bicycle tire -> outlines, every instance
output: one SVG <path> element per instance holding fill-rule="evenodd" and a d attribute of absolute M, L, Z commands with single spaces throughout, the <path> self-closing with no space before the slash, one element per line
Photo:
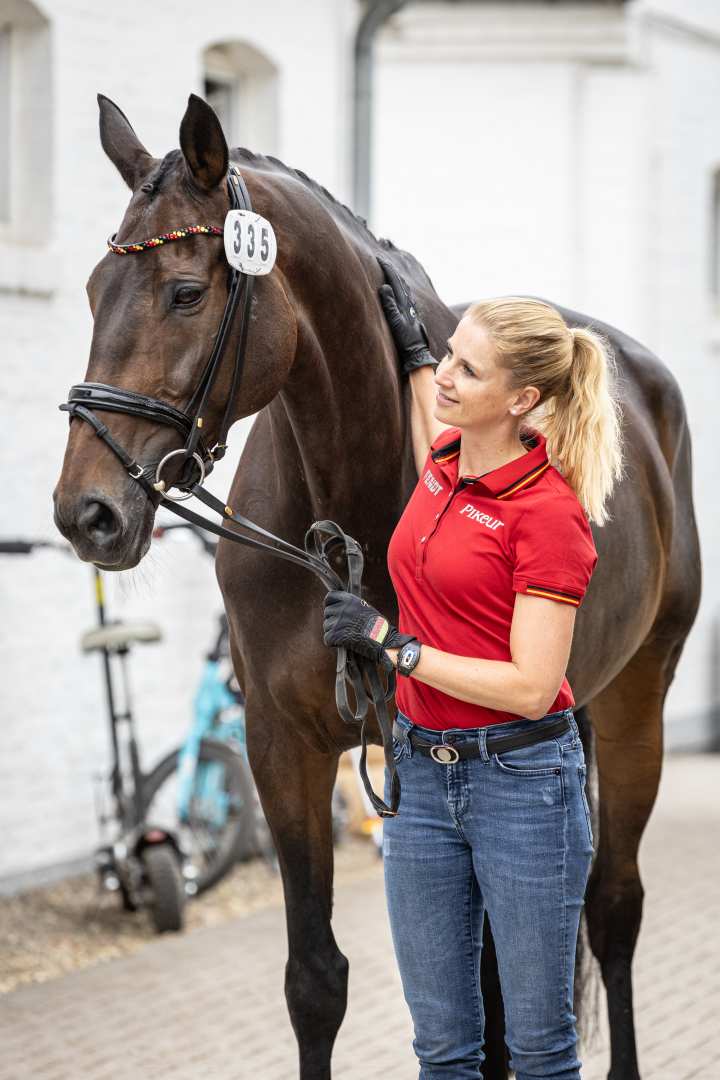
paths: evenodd
<path fill-rule="evenodd" d="M 179 931 L 183 928 L 185 896 L 184 882 L 180 871 L 178 854 L 169 843 L 149 845 L 142 851 L 140 858 L 143 865 L 146 886 L 150 894 L 148 906 L 154 926 L 158 933 Z"/>
<path fill-rule="evenodd" d="M 223 787 L 227 792 L 231 809 L 222 828 L 215 827 L 202 817 L 202 807 L 191 805 L 190 820 L 185 826 L 178 822 L 175 802 L 170 798 L 171 812 L 166 808 L 166 817 L 156 821 L 153 810 L 153 802 L 157 812 L 158 794 L 164 785 L 177 773 L 180 749 L 173 751 L 160 761 L 146 778 L 143 787 L 147 820 L 149 824 L 167 828 L 180 838 L 181 845 L 195 866 L 198 874 L 193 878 L 196 896 L 218 883 L 238 860 L 256 852 L 255 830 L 254 787 L 249 768 L 241 755 L 225 744 L 209 738 L 200 742 L 198 766 L 216 764 L 223 767 Z M 168 820 L 168 813 L 172 813 L 172 820 Z"/>

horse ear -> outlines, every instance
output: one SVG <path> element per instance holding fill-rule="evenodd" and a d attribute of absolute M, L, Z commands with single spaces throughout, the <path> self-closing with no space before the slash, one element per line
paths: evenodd
<path fill-rule="evenodd" d="M 180 127 L 180 144 L 188 169 L 195 184 L 203 190 L 209 191 L 218 186 L 226 176 L 229 158 L 227 143 L 218 118 L 213 109 L 201 98 L 194 94 L 190 94 L 188 105 Z"/>
<path fill-rule="evenodd" d="M 153 160 L 152 156 L 141 143 L 123 112 L 108 98 L 98 93 L 97 98 L 100 112 L 99 123 L 101 143 L 105 152 L 116 167 L 131 190 L 135 190 L 140 180 L 146 173 Z"/>

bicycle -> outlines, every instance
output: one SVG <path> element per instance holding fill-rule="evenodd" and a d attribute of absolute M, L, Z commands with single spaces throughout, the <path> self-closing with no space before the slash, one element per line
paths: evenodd
<path fill-rule="evenodd" d="M 125 911 L 148 908 L 157 932 L 182 929 L 185 899 L 213 885 L 237 859 L 256 851 L 261 830 L 255 826 L 257 798 L 248 765 L 232 743 L 244 742 L 244 723 L 231 722 L 227 712 L 222 726 L 223 742 L 191 735 L 184 748 L 185 780 L 182 797 L 173 813 L 162 816 L 158 795 L 178 754 L 177 750 L 160 761 L 149 773 L 143 773 L 132 705 L 127 663 L 132 645 L 161 641 L 162 629 L 151 621 L 111 621 L 108 616 L 102 572 L 92 567 L 97 624 L 82 635 L 80 645 L 85 653 L 100 652 L 106 693 L 112 761 L 107 777 L 100 776 L 95 799 L 100 841 L 94 860 L 102 889 L 118 893 Z M 211 657 L 195 701 L 205 703 L 198 713 L 208 720 L 237 701 L 226 684 L 215 675 Z M 70 552 L 68 545 L 52 541 L 0 540 L 0 554 L 28 555 L 40 547 Z M 115 667 L 120 667 L 123 703 L 120 708 Z"/>
<path fill-rule="evenodd" d="M 96 808 L 101 842 L 95 853 L 95 864 L 102 888 L 119 893 L 125 910 L 148 909 L 158 933 L 183 929 L 185 890 L 181 869 L 184 856 L 174 832 L 149 822 L 143 788 L 144 780 L 131 700 L 127 661 L 132 644 L 158 642 L 162 636 L 161 628 L 151 621 L 120 622 L 108 620 L 102 573 L 93 566 L 97 623 L 81 636 L 81 647 L 85 653 L 98 652 L 102 659 L 110 732 L 112 763 L 107 778 L 109 800 L 96 789 Z M 0 541 L 0 554 L 28 555 L 37 548 L 51 548 L 68 552 L 68 546 L 57 541 Z M 114 670 L 120 667 L 123 701 L 121 709 Z"/>

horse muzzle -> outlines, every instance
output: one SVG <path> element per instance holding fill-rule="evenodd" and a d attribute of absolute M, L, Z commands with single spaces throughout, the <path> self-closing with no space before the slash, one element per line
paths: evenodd
<path fill-rule="evenodd" d="M 54 518 L 57 528 L 70 543 L 81 560 L 94 563 L 106 570 L 126 570 L 137 565 L 149 548 L 154 510 L 143 495 L 141 507 L 133 496 L 131 506 L 126 507 L 105 493 L 93 491 L 73 496 L 63 496 L 57 489 L 54 495 Z"/>

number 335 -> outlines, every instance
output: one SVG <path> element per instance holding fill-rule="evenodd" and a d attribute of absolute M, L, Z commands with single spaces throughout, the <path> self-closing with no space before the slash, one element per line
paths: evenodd
<path fill-rule="evenodd" d="M 248 222 L 245 229 L 245 237 L 243 243 L 243 224 L 241 219 L 235 219 L 234 224 L 235 237 L 233 244 L 233 252 L 239 256 L 243 255 L 250 259 L 255 258 L 257 240 L 256 227 L 253 223 Z M 267 227 L 261 225 L 260 231 L 259 257 L 262 262 L 266 262 L 269 256 L 270 247 L 269 242 L 269 235 Z"/>

